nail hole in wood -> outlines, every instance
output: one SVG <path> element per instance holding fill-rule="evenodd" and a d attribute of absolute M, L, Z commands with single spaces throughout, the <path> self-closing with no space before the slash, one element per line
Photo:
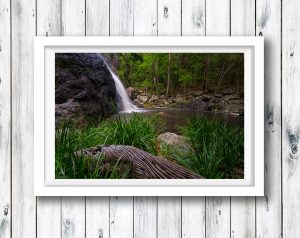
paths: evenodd
<path fill-rule="evenodd" d="M 8 206 L 5 206 L 4 209 L 4 216 L 7 216 L 9 211 L 9 210 Z"/>
<path fill-rule="evenodd" d="M 164 9 L 164 17 L 167 18 L 168 16 L 168 7 L 165 6 Z"/>

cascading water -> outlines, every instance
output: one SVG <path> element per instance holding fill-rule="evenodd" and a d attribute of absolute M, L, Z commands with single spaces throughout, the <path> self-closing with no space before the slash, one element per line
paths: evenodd
<path fill-rule="evenodd" d="M 138 108 L 134 105 L 133 105 L 126 91 L 126 90 L 121 81 L 116 75 L 109 67 L 107 64 L 107 67 L 111 73 L 114 81 L 115 82 L 116 90 L 119 96 L 121 101 L 122 101 L 121 105 L 122 107 L 122 111 L 126 112 L 130 112 Z"/>

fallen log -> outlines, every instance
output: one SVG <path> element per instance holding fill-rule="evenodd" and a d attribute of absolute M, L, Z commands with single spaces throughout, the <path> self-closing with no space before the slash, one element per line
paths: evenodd
<path fill-rule="evenodd" d="M 162 157 L 155 156 L 151 154 L 140 149 L 136 148 L 132 146 L 116 145 L 111 145 L 109 146 L 99 146 L 86 149 L 77 152 L 77 155 L 90 157 L 95 158 L 99 158 L 99 156 L 104 156 L 103 164 L 110 164 L 114 166 L 119 164 L 124 168 L 128 168 L 130 171 L 131 178 L 136 179 L 199 179 L 203 178 L 203 177 L 172 161 L 166 159 Z"/>

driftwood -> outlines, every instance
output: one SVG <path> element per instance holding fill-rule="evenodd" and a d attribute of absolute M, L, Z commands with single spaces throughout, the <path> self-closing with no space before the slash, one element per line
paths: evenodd
<path fill-rule="evenodd" d="M 104 156 L 104 164 L 108 164 L 115 165 L 119 163 L 124 168 L 129 168 L 130 170 L 131 177 L 137 179 L 199 179 L 204 178 L 197 174 L 174 162 L 166 159 L 162 157 L 155 156 L 149 153 L 139 149 L 132 146 L 116 145 L 112 145 L 108 146 L 100 146 L 94 147 L 77 152 L 80 155 L 86 156 L 94 158 L 99 158 L 100 154 Z"/>

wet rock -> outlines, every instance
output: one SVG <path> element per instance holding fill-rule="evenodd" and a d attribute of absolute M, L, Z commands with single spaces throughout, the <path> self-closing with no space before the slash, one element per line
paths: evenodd
<path fill-rule="evenodd" d="M 142 103 L 146 103 L 148 100 L 148 96 L 138 95 L 137 98 L 138 101 Z"/>
<path fill-rule="evenodd" d="M 135 88 L 131 87 L 127 88 L 126 90 L 129 97 L 130 98 L 133 100 L 136 99 L 138 94 Z"/>
<path fill-rule="evenodd" d="M 105 64 L 103 60 L 99 54 L 89 53 L 57 53 L 55 56 L 55 102 L 57 111 L 56 112 L 56 120 L 57 124 L 61 119 L 73 117 L 87 122 L 92 121 L 98 121 L 104 117 L 111 115 L 116 107 L 116 90 L 114 81 L 111 74 Z"/>

